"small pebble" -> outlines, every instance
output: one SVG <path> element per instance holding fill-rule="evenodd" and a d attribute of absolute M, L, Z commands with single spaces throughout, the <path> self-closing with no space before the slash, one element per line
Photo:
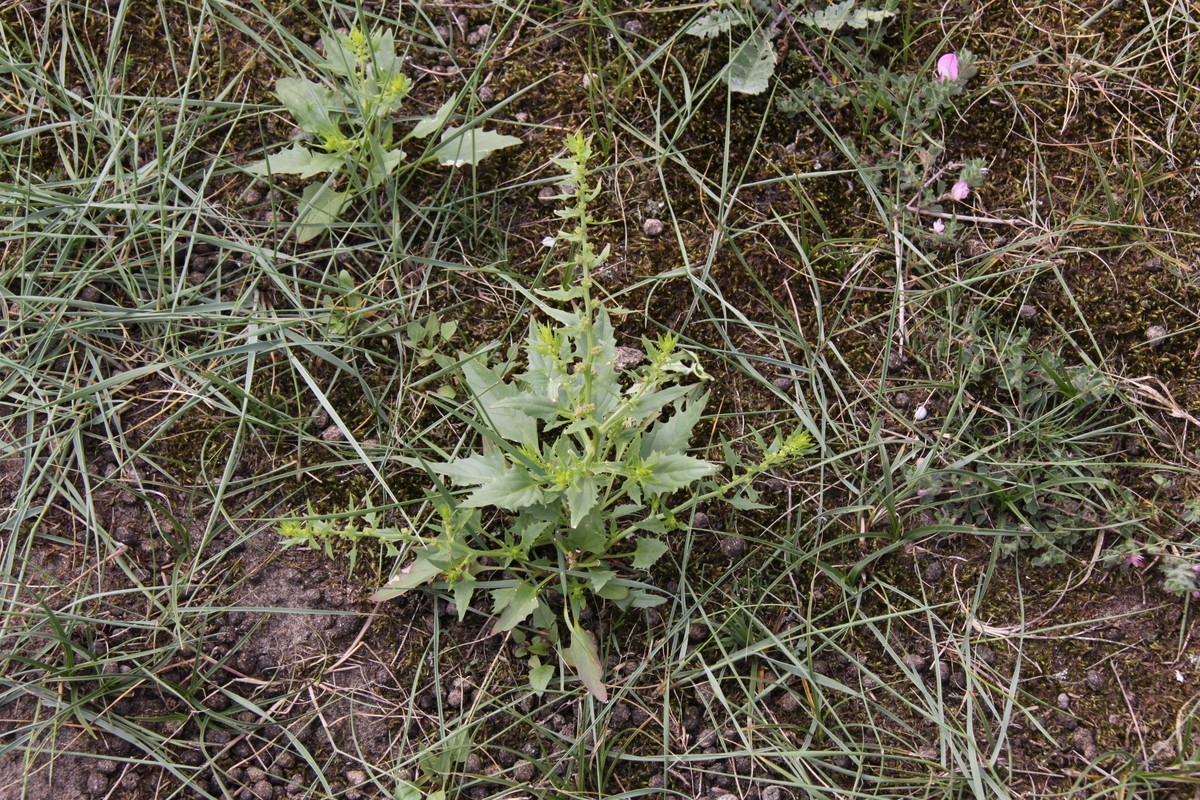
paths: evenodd
<path fill-rule="evenodd" d="M 1155 325 L 1148 328 L 1145 333 L 1145 336 L 1148 342 L 1152 343 L 1157 343 L 1168 335 L 1168 330 L 1163 326 L 1159 325 Z"/>
<path fill-rule="evenodd" d="M 1021 304 L 1019 311 L 1019 315 L 1026 320 L 1033 320 L 1037 318 L 1039 314 L 1039 310 L 1036 306 L 1029 304 Z"/>
<path fill-rule="evenodd" d="M 772 383 L 776 387 L 783 390 L 786 390 L 792 387 L 794 381 L 790 376 L 782 375 L 773 379 Z"/>
<path fill-rule="evenodd" d="M 469 34 L 467 38 L 467 44 L 471 46 L 476 46 L 485 41 L 489 37 L 491 30 L 490 24 L 484 24 Z"/>
<path fill-rule="evenodd" d="M 658 218 L 647 218 L 643 225 L 643 232 L 645 236 L 653 238 L 659 236 L 664 230 L 665 226 Z"/>
<path fill-rule="evenodd" d="M 1104 672 L 1098 669 L 1087 670 L 1085 682 L 1088 688 L 1093 692 L 1100 692 L 1106 687 L 1106 678 Z"/>
<path fill-rule="evenodd" d="M 99 797 L 103 796 L 107 791 L 109 787 L 109 782 L 107 777 L 98 772 L 91 772 L 88 777 L 87 782 L 87 787 L 89 792 L 92 796 Z"/>
<path fill-rule="evenodd" d="M 925 568 L 924 575 L 925 581 L 934 582 L 941 580 L 945 574 L 945 569 L 943 565 L 940 561 L 933 561 Z"/>
<path fill-rule="evenodd" d="M 528 761 L 524 761 L 515 767 L 512 772 L 512 777 L 515 782 L 520 783 L 527 783 L 531 781 L 535 774 L 535 765 Z"/>
<path fill-rule="evenodd" d="M 485 86 L 480 88 L 478 95 L 481 102 L 491 104 L 495 99 L 495 92 L 490 86 Z"/>
<path fill-rule="evenodd" d="M 1098 756 L 1099 752 L 1093 732 L 1088 729 L 1080 727 L 1076 729 L 1072 735 L 1072 741 L 1074 746 L 1088 761 L 1092 761 Z"/>
<path fill-rule="evenodd" d="M 538 198 L 539 202 L 550 204 L 555 202 L 560 192 L 555 186 L 545 186 L 539 191 Z"/>
<path fill-rule="evenodd" d="M 645 359 L 645 355 L 643 351 L 637 348 L 625 346 L 618 346 L 616 349 L 617 358 L 614 367 L 617 372 L 621 372 L 627 369 L 639 366 Z"/>
<path fill-rule="evenodd" d="M 1056 701 L 1059 708 L 1065 710 L 1069 710 L 1071 702 L 1070 696 L 1066 692 L 1058 694 Z"/>
<path fill-rule="evenodd" d="M 624 23 L 624 27 L 625 31 L 634 36 L 640 36 L 643 32 L 643 27 L 640 21 L 636 19 L 631 19 Z"/>
<path fill-rule="evenodd" d="M 783 689 L 776 703 L 778 710 L 784 713 L 795 713 L 802 708 L 801 700 L 792 692 L 784 690 Z"/>
<path fill-rule="evenodd" d="M 761 800 L 792 800 L 793 796 L 788 790 L 783 787 L 772 785 L 762 789 L 760 795 Z"/>
<path fill-rule="evenodd" d="M 722 536 L 720 542 L 720 550 L 725 557 L 731 560 L 737 559 L 745 555 L 747 548 L 745 541 L 741 537 L 733 535 Z"/>
<path fill-rule="evenodd" d="M 1176 760 L 1176 751 L 1174 745 L 1170 740 L 1164 739 L 1155 742 L 1151 745 L 1147 765 L 1167 766 Z"/>
<path fill-rule="evenodd" d="M 326 428 L 321 435 L 321 439 L 326 442 L 333 442 L 345 440 L 344 434 L 340 427 L 334 424 Z"/>
<path fill-rule="evenodd" d="M 918 422 L 924 421 L 928 416 L 928 408 L 924 405 L 920 405 L 914 413 L 914 420 Z"/>

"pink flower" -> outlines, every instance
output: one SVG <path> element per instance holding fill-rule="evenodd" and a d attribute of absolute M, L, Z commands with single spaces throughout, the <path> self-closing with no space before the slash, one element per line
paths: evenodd
<path fill-rule="evenodd" d="M 932 225 L 932 229 L 935 234 L 942 234 L 945 230 L 945 226 L 943 221 L 937 218 Z"/>
<path fill-rule="evenodd" d="M 1139 552 L 1131 552 L 1122 555 L 1122 560 L 1126 566 L 1140 569 L 1145 566 L 1145 560 L 1143 555 Z"/>
<path fill-rule="evenodd" d="M 959 74 L 959 65 L 957 56 L 953 53 L 946 53 L 940 57 L 936 63 L 936 78 L 940 81 L 957 81 Z"/>
<path fill-rule="evenodd" d="M 970 193 L 970 188 L 968 183 L 964 180 L 958 180 L 951 188 L 949 194 L 955 200 L 961 201 L 967 198 Z"/>

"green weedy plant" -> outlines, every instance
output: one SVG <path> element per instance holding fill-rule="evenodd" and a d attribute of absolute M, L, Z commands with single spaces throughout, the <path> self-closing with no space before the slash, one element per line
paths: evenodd
<path fill-rule="evenodd" d="M 954 236 L 956 224 L 951 208 L 968 197 L 972 190 L 984 184 L 987 172 L 983 158 L 947 163 L 941 122 L 977 71 L 973 54 L 967 50 L 942 54 L 933 72 L 900 73 L 872 66 L 868 55 L 850 46 L 844 58 L 849 76 L 835 82 L 822 75 L 780 100 L 778 107 L 783 113 L 818 115 L 820 107 L 850 105 L 858 118 L 865 146 L 860 148 L 849 138 L 837 137 L 852 163 L 870 163 L 873 169 L 860 170 L 860 176 L 885 203 L 892 218 L 911 217 L 926 213 L 936 218 L 930 230 L 937 236 Z"/>
<path fill-rule="evenodd" d="M 712 39 L 723 34 L 729 34 L 736 28 L 749 28 L 750 34 L 733 49 L 728 63 L 721 76 L 733 91 L 746 94 L 759 94 L 766 90 L 776 67 L 775 39 L 784 23 L 791 29 L 796 23 L 835 34 L 844 28 L 861 29 L 884 21 L 896 14 L 889 1 L 884 8 L 859 7 L 856 0 L 845 0 L 833 3 L 820 11 L 796 13 L 804 0 L 794 0 L 785 3 L 778 0 L 721 0 L 718 8 L 693 21 L 683 32 L 705 39 Z"/>
<path fill-rule="evenodd" d="M 302 242 L 313 239 L 336 221 L 350 198 L 376 189 L 406 161 L 404 142 L 414 139 L 425 139 L 442 130 L 441 142 L 418 163 L 433 160 L 448 166 L 474 165 L 493 151 L 521 143 L 519 138 L 485 130 L 447 126 L 455 101 L 446 102 L 434 115 L 420 119 L 412 129 L 397 141 L 393 124 L 411 88 L 411 80 L 401 72 L 402 57 L 396 52 L 392 32 L 367 33 L 355 26 L 348 34 L 333 32 L 324 38 L 326 56 L 313 64 L 326 80 L 319 82 L 300 77 L 281 78 L 276 83 L 276 95 L 307 138 L 248 167 L 250 173 L 262 176 L 295 175 L 306 179 L 326 174 L 325 180 L 308 185 L 301 194 L 296 237 Z"/>
<path fill-rule="evenodd" d="M 1034 550 L 1034 565 L 1063 564 L 1072 545 L 1106 527 L 1123 527 L 1121 508 L 1129 503 L 1125 492 L 1109 477 L 1110 467 L 1103 455 L 1123 427 L 1113 422 L 1109 402 L 1116 390 L 1102 373 L 1089 365 L 1067 366 L 1059 353 L 1030 346 L 1028 329 L 1015 330 L 990 324 L 982 312 L 970 319 L 962 332 L 962 379 L 988 411 L 966 425 L 943 457 L 945 466 L 906 467 L 917 500 L 932 510 L 938 523 L 949 526 L 968 524 L 985 530 L 1011 532 L 999 540 L 1002 553 L 1013 554 L 1022 549 Z"/>
<path fill-rule="evenodd" d="M 716 478 L 718 466 L 686 452 L 708 397 L 698 382 L 709 378 L 695 356 L 679 347 L 674 335 L 643 341 L 645 364 L 622 371 L 610 314 L 593 296 L 592 274 L 609 252 L 596 252 L 589 238 L 590 204 L 599 191 L 587 166 L 592 155 L 590 140 L 578 134 L 567 138 L 569 157 L 555 162 L 566 169 L 569 207 L 558 212 L 569 226 L 559 237 L 570 245 L 571 257 L 562 267 L 563 289 L 540 291 L 540 297 L 567 305 L 567 311 L 535 301 L 552 322 L 532 321 L 526 338 L 524 368 L 488 365 L 484 354 L 463 358 L 460 374 L 473 402 L 469 422 L 482 438 L 481 450 L 442 462 L 421 464 L 444 483 L 429 495 L 435 512 L 426 530 L 407 533 L 409 548 L 405 566 L 372 597 L 379 602 L 432 582 L 452 596 L 461 619 L 483 593 L 489 598 L 495 633 L 512 631 L 529 660 L 531 687 L 541 693 L 557 673 L 551 655 L 554 650 L 598 700 L 608 699 L 597 641 L 581 622 L 588 602 L 610 601 L 623 609 L 655 606 L 666 599 L 644 580 L 645 573 L 669 548 L 663 537 L 680 527 L 683 515 L 698 504 L 721 497 L 740 507 L 756 507 L 752 481 L 760 474 L 808 451 L 811 441 L 803 431 L 763 446 L 767 455 L 748 467 L 727 447 L 732 476 L 722 484 Z M 516 628 L 530 620 L 531 637 Z"/>

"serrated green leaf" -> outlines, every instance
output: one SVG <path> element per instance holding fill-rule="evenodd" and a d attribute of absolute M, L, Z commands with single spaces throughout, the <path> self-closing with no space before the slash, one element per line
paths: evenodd
<path fill-rule="evenodd" d="M 291 147 L 270 156 L 247 167 L 247 171 L 252 174 L 261 176 L 280 174 L 298 175 L 302 178 L 310 178 L 320 174 L 332 172 L 342 168 L 345 163 L 340 155 L 328 153 L 315 153 L 298 142 Z"/>
<path fill-rule="evenodd" d="M 747 24 L 744 15 L 736 9 L 719 9 L 709 13 L 695 21 L 685 29 L 686 33 L 697 37 L 709 39 L 726 32 L 736 26 Z"/>
<path fill-rule="evenodd" d="M 535 694 L 540 696 L 546 690 L 556 671 L 554 664 L 541 664 L 531 669 L 529 673 L 529 680 L 531 689 Z"/>
<path fill-rule="evenodd" d="M 456 730 L 451 733 L 441 742 L 439 747 L 425 751 L 420 758 L 421 767 L 423 771 L 433 774 L 444 774 L 453 771 L 458 765 L 468 760 L 472 746 L 472 742 L 469 728 L 464 727 Z"/>
<path fill-rule="evenodd" d="M 356 73 L 358 62 L 358 58 L 351 46 L 350 38 L 344 34 L 334 31 L 331 35 L 322 37 L 326 57 L 320 65 L 330 73 L 343 77 L 350 77 Z"/>
<path fill-rule="evenodd" d="M 698 480 L 716 471 L 716 467 L 712 464 L 697 458 L 680 454 L 663 454 L 650 463 L 652 475 L 640 482 L 642 487 L 648 494 L 664 494 L 686 487 Z"/>
<path fill-rule="evenodd" d="M 441 106 L 433 115 L 423 118 L 418 121 L 409 135 L 411 138 L 424 139 L 441 129 L 445 124 L 454 110 L 456 100 L 452 98 Z"/>
<path fill-rule="evenodd" d="M 596 592 L 597 595 L 607 600 L 619 603 L 624 600 L 629 596 L 630 592 L 629 588 L 623 584 L 616 582 L 609 582 Z"/>
<path fill-rule="evenodd" d="M 586 475 L 579 478 L 567 486 L 565 493 L 567 502 L 570 512 L 570 526 L 575 529 L 596 504 L 598 495 L 599 481 L 596 476 Z"/>
<path fill-rule="evenodd" d="M 823 10 L 801 16 L 799 21 L 834 33 L 845 27 L 861 29 L 874 22 L 881 22 L 895 15 L 895 10 L 856 9 L 856 0 L 843 0 L 843 2 L 833 3 Z"/>
<path fill-rule="evenodd" d="M 503 476 L 509 463 L 499 450 L 486 453 L 479 453 L 447 462 L 429 464 L 429 469 L 436 474 L 450 478 L 458 486 L 477 485 Z"/>
<path fill-rule="evenodd" d="M 495 401 L 490 408 L 517 409 L 527 415 L 536 419 L 549 420 L 556 419 L 563 409 L 557 402 L 543 395 L 536 395 L 526 392 L 522 392 L 517 396 Z"/>
<path fill-rule="evenodd" d="M 732 91 L 753 95 L 760 94 L 768 88 L 769 80 L 774 73 L 776 54 L 773 42 L 761 32 L 756 32 L 740 45 L 733 54 L 723 76 Z"/>
<path fill-rule="evenodd" d="M 339 217 L 342 209 L 349 196 L 349 192 L 338 192 L 322 182 L 307 186 L 301 198 L 297 222 L 297 241 L 303 243 L 309 241 L 327 230 Z"/>
<path fill-rule="evenodd" d="M 494 625 L 494 632 L 504 632 L 510 630 L 523 621 L 537 608 L 539 601 L 537 587 L 520 581 L 514 586 L 497 589 L 492 591 L 493 603 L 493 613 L 501 614 Z"/>
<path fill-rule="evenodd" d="M 567 303 L 573 300 L 582 298 L 585 294 L 581 286 L 574 286 L 568 289 L 536 289 L 535 291 L 538 295 L 558 302 Z"/>
<path fill-rule="evenodd" d="M 428 800 L 422 790 L 413 783 L 406 781 L 399 781 L 392 795 L 393 800 Z"/>
<path fill-rule="evenodd" d="M 311 134 L 321 136 L 338 134 L 338 128 L 331 116 L 331 110 L 338 106 L 336 93 L 330 88 L 318 83 L 302 78 L 280 78 L 276 83 L 276 95 L 301 129 Z"/>
<path fill-rule="evenodd" d="M 642 441 L 640 451 L 642 458 L 647 460 L 652 452 L 667 453 L 679 453 L 686 450 L 709 396 L 706 392 L 696 399 L 680 408 L 667 420 L 656 422 Z"/>
<path fill-rule="evenodd" d="M 428 561 L 426 557 L 427 553 L 421 553 L 383 586 L 370 596 L 370 601 L 375 602 L 383 602 L 430 581 L 441 573 L 441 569 Z"/>
<path fill-rule="evenodd" d="M 727 503 L 734 508 L 740 510 L 759 510 L 772 508 L 772 506 L 760 503 L 740 495 L 736 495 L 727 499 Z"/>
<path fill-rule="evenodd" d="M 598 512 L 593 512 L 584 517 L 575 528 L 566 532 L 565 539 L 567 545 L 572 549 L 587 553 L 603 553 L 609 545 L 603 522 Z"/>
<path fill-rule="evenodd" d="M 604 675 L 596 644 L 590 633 L 584 630 L 577 624 L 572 624 L 571 629 L 571 643 L 563 654 L 563 660 L 571 666 L 592 695 L 602 702 L 607 702 L 608 696 L 607 689 L 604 683 Z"/>
<path fill-rule="evenodd" d="M 667 552 L 668 546 L 661 540 L 649 537 L 638 537 L 638 544 L 632 555 L 632 564 L 635 569 L 649 569 Z"/>
<path fill-rule="evenodd" d="M 587 575 L 591 590 L 598 593 L 602 591 L 606 585 L 616 577 L 616 572 L 612 570 L 597 569 L 592 569 L 588 570 Z"/>
<path fill-rule="evenodd" d="M 492 506 L 510 511 L 516 511 L 545 502 L 546 496 L 539 477 L 535 476 L 522 466 L 513 466 L 498 477 L 490 479 L 469 495 L 459 506 L 465 508 L 480 508 Z"/>
<path fill-rule="evenodd" d="M 378 142 L 372 141 L 370 145 L 371 157 L 368 163 L 368 174 L 365 189 L 369 190 L 377 187 L 385 181 L 406 158 L 404 151 L 398 148 L 388 149 L 383 148 Z"/>
<path fill-rule="evenodd" d="M 454 584 L 453 589 L 453 595 L 459 622 L 464 620 L 476 587 L 476 582 L 475 578 L 469 575 L 465 575 Z"/>
<path fill-rule="evenodd" d="M 473 129 L 448 128 L 443 134 L 441 143 L 432 155 L 442 164 L 455 167 L 478 164 L 481 160 L 497 150 L 523 143 L 520 138 L 485 130 Z"/>
<path fill-rule="evenodd" d="M 635 401 L 629 412 L 632 418 L 639 421 L 646 420 L 654 416 L 670 403 L 692 392 L 692 386 L 675 385 L 662 389 L 645 393 Z"/>
<path fill-rule="evenodd" d="M 517 388 L 505 382 L 503 376 L 483 363 L 483 357 L 479 356 L 463 363 L 461 369 L 479 415 L 495 433 L 511 442 L 528 447 L 537 447 L 537 432 L 535 419 L 521 411 L 518 407 L 496 407 L 496 403 L 518 397 L 522 394 Z"/>

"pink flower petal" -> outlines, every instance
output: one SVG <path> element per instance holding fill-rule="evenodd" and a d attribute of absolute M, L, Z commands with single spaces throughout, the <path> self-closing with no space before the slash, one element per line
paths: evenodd
<path fill-rule="evenodd" d="M 945 230 L 945 226 L 942 220 L 938 219 L 933 222 L 932 227 L 933 232 L 937 234 L 942 234 Z"/>
<path fill-rule="evenodd" d="M 960 201 L 966 199 L 970 193 L 970 188 L 968 183 L 963 180 L 959 180 L 950 188 L 950 196 L 954 199 Z"/>
<path fill-rule="evenodd" d="M 938 80 L 945 81 L 957 81 L 959 74 L 959 65 L 957 56 L 953 53 L 946 53 L 939 58 L 936 64 L 936 76 Z"/>

